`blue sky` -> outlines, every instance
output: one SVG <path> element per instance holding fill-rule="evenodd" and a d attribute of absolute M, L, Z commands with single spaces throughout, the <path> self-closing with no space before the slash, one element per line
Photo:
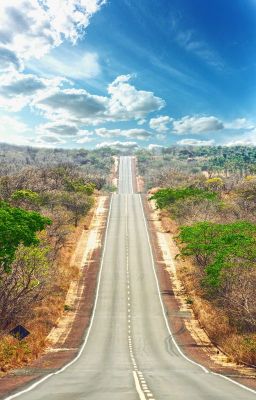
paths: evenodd
<path fill-rule="evenodd" d="M 66 148 L 111 146 L 119 148 L 155 147 L 175 144 L 186 145 L 193 144 L 256 145 L 256 121 L 255 117 L 256 95 L 256 0 L 214 0 L 210 2 L 203 0 L 107 0 L 10 0 L 1 2 L 0 9 L 0 141 L 4 142 L 46 147 L 62 147 Z"/>

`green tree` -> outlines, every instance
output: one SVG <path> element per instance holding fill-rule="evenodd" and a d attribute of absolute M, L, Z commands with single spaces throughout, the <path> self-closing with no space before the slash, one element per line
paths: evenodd
<path fill-rule="evenodd" d="M 217 194 L 201 189 L 187 187 L 185 188 L 176 188 L 178 189 L 171 188 L 167 188 L 161 189 L 154 194 L 150 199 L 151 200 L 156 200 L 157 209 L 158 208 L 162 209 L 167 207 L 172 204 L 173 204 L 177 201 L 191 197 L 194 197 L 204 199 L 212 200 L 216 199 Z"/>
<path fill-rule="evenodd" d="M 15 205 L 22 207 L 27 206 L 34 206 L 38 207 L 42 202 L 42 197 L 37 193 L 31 190 L 25 189 L 21 189 L 23 190 L 16 190 L 16 191 L 12 193 L 11 198 L 14 201 Z"/>
<path fill-rule="evenodd" d="M 218 224 L 207 222 L 202 222 L 189 226 L 185 226 L 181 227 L 180 233 L 179 237 L 184 246 L 181 252 L 182 255 L 190 256 L 194 256 L 197 262 L 203 269 L 205 275 L 203 282 L 210 287 L 218 287 L 221 283 L 222 273 L 229 268 L 239 265 L 240 267 L 247 268 L 253 264 L 256 268 L 256 225 L 245 221 L 241 221 L 228 224 Z"/>
<path fill-rule="evenodd" d="M 39 243 L 36 233 L 42 230 L 51 223 L 50 219 L 44 217 L 39 214 L 40 213 L 27 211 L 20 208 L 12 207 L 8 204 L 4 202 L 0 202 L 0 261 L 1 265 L 5 271 L 8 271 L 15 256 L 15 252 L 18 246 L 22 243 L 26 246 L 34 245 Z"/>

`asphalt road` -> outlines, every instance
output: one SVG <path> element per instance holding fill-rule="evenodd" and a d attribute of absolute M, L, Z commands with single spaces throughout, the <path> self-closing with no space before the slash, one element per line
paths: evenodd
<path fill-rule="evenodd" d="M 85 338 L 85 342 L 77 360 L 57 374 L 47 377 L 43 382 L 26 388 L 26 392 L 17 394 L 7 398 L 10 399 L 18 397 L 23 400 L 143 400 L 147 399 L 166 400 L 255 400 L 255 394 L 220 376 L 210 373 L 200 366 L 186 359 L 177 348 L 167 327 L 159 294 L 145 219 L 139 194 L 133 194 L 131 170 L 131 158 L 121 156 L 119 183 L 119 193 L 113 195 L 107 230 L 95 307 L 90 328 Z"/>

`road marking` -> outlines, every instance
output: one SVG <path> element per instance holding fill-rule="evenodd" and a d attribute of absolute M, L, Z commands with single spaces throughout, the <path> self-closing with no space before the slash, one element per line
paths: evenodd
<path fill-rule="evenodd" d="M 145 393 L 149 397 L 153 397 L 147 385 L 143 376 L 142 372 L 138 370 L 136 360 L 134 354 L 132 340 L 131 334 L 130 336 L 132 326 L 131 323 L 131 302 L 129 282 L 130 277 L 129 260 L 129 246 L 128 223 L 128 196 L 126 196 L 126 202 L 125 206 L 126 212 L 126 250 L 126 257 L 127 273 L 126 277 L 127 281 L 127 296 L 128 318 L 128 341 L 129 351 L 131 362 L 133 366 L 133 374 L 135 382 L 135 386 L 141 400 L 146 400 Z M 138 376 L 140 377 L 141 385 L 139 381 Z M 137 371 L 139 372 L 137 376 Z"/>
<path fill-rule="evenodd" d="M 39 385 L 53 376 L 57 375 L 63 372 L 76 362 L 81 356 L 84 350 L 88 340 L 91 330 L 95 316 L 96 309 L 98 301 L 102 272 L 103 268 L 104 258 L 106 250 L 106 244 L 108 235 L 110 218 L 111 212 L 112 210 L 113 196 L 111 196 L 110 206 L 108 215 L 105 235 L 102 255 L 101 259 L 100 268 L 97 286 L 95 299 L 92 316 L 90 322 L 84 341 L 77 355 L 73 360 L 57 371 L 49 374 L 44 377 L 27 388 L 21 391 L 7 397 L 3 400 L 11 400 L 29 392 L 34 389 Z"/>
<path fill-rule="evenodd" d="M 200 367 L 206 373 L 210 373 L 213 375 L 215 375 L 227 380 L 240 387 L 252 393 L 256 394 L 256 391 L 244 385 L 237 382 L 232 379 L 221 374 L 210 371 L 209 371 L 202 365 L 194 361 L 189 358 L 182 352 L 173 335 L 170 329 L 168 321 L 166 316 L 164 307 L 161 295 L 160 290 L 159 284 L 156 272 L 154 259 L 153 254 L 152 246 L 150 241 L 147 223 L 143 206 L 142 201 L 141 195 L 139 195 L 140 203 L 141 206 L 144 223 L 146 230 L 147 238 L 150 250 L 151 260 L 151 264 L 156 282 L 157 290 L 161 306 L 163 315 L 167 329 L 176 348 L 182 357 L 186 359 L 189 362 L 195 365 Z"/>
<path fill-rule="evenodd" d="M 133 375 L 135 383 L 135 386 L 140 398 L 140 400 L 146 400 L 146 398 L 140 386 L 140 385 L 136 371 L 133 371 Z"/>

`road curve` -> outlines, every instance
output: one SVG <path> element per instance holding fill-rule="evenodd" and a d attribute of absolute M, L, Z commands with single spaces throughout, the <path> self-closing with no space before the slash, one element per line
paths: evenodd
<path fill-rule="evenodd" d="M 40 381 L 5 399 L 18 398 L 25 400 L 142 400 L 148 399 L 155 400 L 255 400 L 255 392 L 246 389 L 218 375 L 209 372 L 199 365 L 185 358 L 175 344 L 167 326 L 159 293 L 145 218 L 139 194 L 133 194 L 131 157 L 120 157 L 119 189 L 118 194 L 113 195 L 111 204 L 94 311 L 90 327 L 86 334 L 84 345 L 75 361 L 58 372 L 45 377 Z"/>

